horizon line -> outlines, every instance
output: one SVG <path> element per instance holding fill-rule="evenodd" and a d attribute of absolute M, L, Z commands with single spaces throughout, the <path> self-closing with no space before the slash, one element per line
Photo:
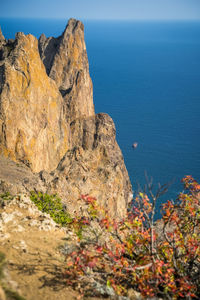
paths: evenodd
<path fill-rule="evenodd" d="M 77 20 L 92 21 L 114 21 L 131 22 L 129 21 L 136 22 L 151 22 L 149 21 L 156 22 L 162 22 L 185 21 L 200 21 L 200 18 L 163 18 L 165 19 L 157 18 L 140 18 L 142 19 L 136 18 L 126 19 L 104 18 L 84 18 L 71 16 L 70 18 L 69 16 L 63 17 L 57 17 L 59 18 L 53 17 L 35 17 L 9 16 L 0 16 L 0 19 L 17 19 L 36 20 L 64 20 L 73 18 Z"/>

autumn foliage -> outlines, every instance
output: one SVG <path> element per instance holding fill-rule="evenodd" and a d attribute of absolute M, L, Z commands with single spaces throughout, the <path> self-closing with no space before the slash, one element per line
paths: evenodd
<path fill-rule="evenodd" d="M 99 206 L 95 198 L 85 195 L 80 196 L 87 205 L 87 210 L 85 216 L 74 218 L 72 225 L 78 237 L 78 245 L 75 251 L 74 251 L 67 256 L 67 265 L 66 272 L 68 284 L 75 286 L 84 294 L 91 293 L 91 285 L 94 280 L 103 286 L 113 290 L 117 295 L 127 295 L 128 290 L 132 289 L 140 292 L 145 298 L 149 297 L 158 296 L 165 299 L 188 299 L 195 298 L 199 299 L 200 294 L 200 186 L 191 176 L 186 176 L 183 180 L 185 191 L 180 193 L 176 201 L 167 201 L 162 207 L 162 219 L 156 222 L 154 220 L 156 201 L 165 189 L 165 187 L 161 187 L 155 196 L 151 188 L 151 184 L 148 185 L 148 193 L 141 192 L 136 196 L 127 213 L 127 217 L 119 221 L 110 218 L 106 210 Z"/>

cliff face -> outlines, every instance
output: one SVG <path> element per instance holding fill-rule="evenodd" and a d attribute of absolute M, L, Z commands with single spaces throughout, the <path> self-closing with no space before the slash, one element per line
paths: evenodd
<path fill-rule="evenodd" d="M 76 202 L 81 194 L 90 194 L 97 197 L 98 201 L 112 211 L 112 215 L 122 216 L 125 211 L 131 196 L 131 185 L 121 152 L 115 139 L 115 128 L 112 120 L 107 114 L 99 114 L 95 115 L 94 111 L 92 87 L 84 38 L 83 24 L 79 21 L 71 19 L 62 35 L 57 38 L 41 36 L 38 43 L 36 38 L 31 35 L 26 36 L 22 33 L 18 33 L 14 41 L 10 40 L 6 41 L 0 32 L 0 154 L 13 160 L 23 162 L 35 172 L 40 172 L 39 176 L 45 186 L 47 191 L 59 193 L 70 210 L 79 210 L 81 203 Z"/>
<path fill-rule="evenodd" d="M 111 118 L 106 114 L 98 114 L 92 117 L 89 117 L 83 120 L 81 119 L 74 121 L 71 127 L 73 138 L 74 147 L 69 151 L 66 154 L 59 164 L 57 169 L 51 173 L 52 177 L 47 179 L 46 185 L 51 193 L 59 192 L 63 199 L 67 199 L 66 203 L 70 211 L 82 212 L 84 205 L 80 198 L 80 194 L 88 194 L 96 197 L 101 204 L 108 209 L 112 216 L 123 216 L 128 203 L 131 199 L 131 187 L 127 171 L 124 163 L 122 154 L 115 138 L 115 127 Z M 42 172 L 40 177 L 44 178 Z"/>

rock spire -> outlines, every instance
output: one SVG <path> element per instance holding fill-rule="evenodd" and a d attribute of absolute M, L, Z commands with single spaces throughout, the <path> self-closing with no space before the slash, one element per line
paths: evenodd
<path fill-rule="evenodd" d="M 80 117 L 86 117 L 94 115 L 93 92 L 92 82 L 89 73 L 89 67 L 88 60 L 84 38 L 84 27 L 82 23 L 74 19 L 70 19 L 62 35 L 57 38 L 52 38 L 54 37 L 47 38 L 43 34 L 39 40 L 39 49 L 41 57 L 46 69 L 47 74 L 55 81 L 64 99 L 65 104 L 64 108 L 66 119 L 69 123 Z"/>

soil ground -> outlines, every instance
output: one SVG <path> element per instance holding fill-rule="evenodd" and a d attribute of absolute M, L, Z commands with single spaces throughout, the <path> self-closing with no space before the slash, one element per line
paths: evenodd
<path fill-rule="evenodd" d="M 65 268 L 65 256 L 61 253 L 60 249 L 66 242 L 66 232 L 57 226 L 45 225 L 43 216 L 39 213 L 35 213 L 34 209 L 27 209 L 27 206 L 21 207 L 16 204 L 0 208 L 0 251 L 6 255 L 6 262 L 4 283 L 8 287 L 16 291 L 27 300 L 68 300 L 81 299 L 79 294 L 70 287 L 66 285 L 66 280 L 64 276 Z"/>

